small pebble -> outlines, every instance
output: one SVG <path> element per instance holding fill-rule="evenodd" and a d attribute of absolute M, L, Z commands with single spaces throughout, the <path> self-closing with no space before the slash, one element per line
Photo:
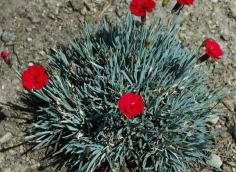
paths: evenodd
<path fill-rule="evenodd" d="M 29 63 L 28 64 L 29 67 L 34 65 L 35 64 L 31 62 Z"/>
<path fill-rule="evenodd" d="M 86 15 L 87 14 L 87 10 L 86 7 L 83 7 L 80 11 L 81 16 L 82 15 Z"/>
<path fill-rule="evenodd" d="M 208 164 L 216 168 L 220 168 L 221 167 L 223 163 L 221 159 L 218 155 L 214 154 L 211 154 L 208 161 Z"/>
<path fill-rule="evenodd" d="M 225 41 L 229 41 L 230 40 L 230 36 L 225 34 L 221 34 L 223 35 L 220 35 L 220 38 Z"/>
<path fill-rule="evenodd" d="M 37 17 L 29 17 L 30 21 L 35 24 L 38 23 L 42 22 L 41 21 L 41 19 Z"/>
<path fill-rule="evenodd" d="M 27 38 L 28 43 L 29 42 L 32 42 L 32 38 L 28 37 L 30 38 Z"/>
<path fill-rule="evenodd" d="M 210 116 L 209 118 L 209 122 L 214 125 L 218 122 L 219 118 L 219 116 Z"/>
<path fill-rule="evenodd" d="M 99 5 L 105 1 L 103 0 L 95 0 L 95 4 Z"/>
<path fill-rule="evenodd" d="M 228 29 L 229 28 L 224 28 L 224 29 L 221 33 L 220 38 L 225 41 L 229 41 L 231 37 L 230 33 Z"/>
<path fill-rule="evenodd" d="M 3 32 L 1 38 L 4 43 L 8 43 L 16 41 L 15 40 L 15 35 L 13 33 L 9 32 Z"/>
<path fill-rule="evenodd" d="M 0 138 L 0 143 L 2 144 L 8 142 L 10 140 L 12 140 L 10 139 L 14 136 L 9 132 L 8 131 L 5 135 Z"/>
<path fill-rule="evenodd" d="M 19 148 L 19 152 L 20 154 L 24 153 L 24 147 L 21 145 Z"/>
<path fill-rule="evenodd" d="M 29 27 L 27 28 L 26 29 L 27 32 L 31 32 L 32 30 L 33 29 Z"/>

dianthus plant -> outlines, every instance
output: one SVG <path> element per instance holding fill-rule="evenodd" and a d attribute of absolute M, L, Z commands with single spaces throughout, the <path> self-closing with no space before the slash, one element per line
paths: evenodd
<path fill-rule="evenodd" d="M 219 89 L 212 89 L 208 87 L 208 74 L 196 62 L 198 51 L 188 52 L 176 39 L 176 19 L 172 25 L 166 28 L 162 21 L 157 19 L 151 22 L 150 26 L 137 24 L 132 16 L 128 16 L 125 24 L 111 24 L 105 21 L 97 27 L 92 27 L 85 24 L 80 36 L 66 47 L 60 49 L 50 57 L 51 61 L 47 70 L 49 77 L 48 84 L 41 90 L 31 92 L 44 104 L 38 105 L 36 123 L 27 139 L 34 143 L 33 149 L 47 148 L 46 158 L 60 167 L 66 166 L 70 171 L 83 171 L 87 172 L 98 171 L 141 171 L 184 172 L 194 163 L 206 164 L 208 152 L 213 148 L 212 138 L 215 136 L 215 132 L 208 129 L 209 116 L 219 115 L 213 109 L 223 95 Z M 128 118 L 119 110 L 118 103 L 122 95 L 133 92 L 141 102 L 143 101 L 144 108 L 140 108 L 140 114 L 132 118 Z"/>

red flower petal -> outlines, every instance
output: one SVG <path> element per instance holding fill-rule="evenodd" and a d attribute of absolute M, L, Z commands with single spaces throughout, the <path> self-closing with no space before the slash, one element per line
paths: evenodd
<path fill-rule="evenodd" d="M 33 76 L 28 72 L 30 71 L 24 71 L 21 77 L 23 87 L 27 90 L 32 90 L 34 86 L 34 80 Z"/>
<path fill-rule="evenodd" d="M 156 5 L 154 0 L 132 0 L 130 4 L 130 9 L 131 13 L 135 15 L 136 16 L 144 16 L 146 15 L 146 11 L 147 12 L 151 13 L 155 7 L 155 5 Z"/>
<path fill-rule="evenodd" d="M 5 50 L 1 52 L 1 56 L 5 61 L 9 56 L 9 52 Z"/>
<path fill-rule="evenodd" d="M 43 73 L 41 74 L 35 79 L 35 83 L 34 88 L 36 90 L 40 90 L 41 89 L 48 84 L 48 78 L 49 78 L 47 74 Z"/>
<path fill-rule="evenodd" d="M 146 2 L 145 1 L 146 10 L 147 12 L 152 13 L 153 9 L 154 9 L 156 4 L 154 0 L 145 0 Z"/>
<path fill-rule="evenodd" d="M 120 110 L 122 114 L 124 114 L 127 118 L 131 119 L 137 116 L 144 111 L 144 104 L 141 96 L 133 93 L 127 93 L 123 95 L 122 95 L 118 103 L 119 110 Z"/>
<path fill-rule="evenodd" d="M 210 40 L 206 40 L 205 43 L 205 52 L 209 55 L 212 60 L 220 59 L 223 54 L 223 52 L 220 46 L 216 41 Z"/>
<path fill-rule="evenodd" d="M 36 77 L 41 73 L 44 73 L 46 70 L 44 67 L 36 65 L 32 65 L 34 66 L 30 66 L 28 69 L 31 74 L 32 75 Z"/>
<path fill-rule="evenodd" d="M 49 78 L 47 74 L 45 73 L 46 69 L 40 66 L 34 65 L 32 66 L 30 66 L 27 71 L 24 71 L 21 78 L 22 80 L 23 87 L 28 90 L 35 89 L 35 90 L 39 90 L 41 89 L 48 84 L 48 80 Z"/>
<path fill-rule="evenodd" d="M 182 5 L 193 5 L 193 4 L 195 0 L 177 0 L 178 3 Z"/>

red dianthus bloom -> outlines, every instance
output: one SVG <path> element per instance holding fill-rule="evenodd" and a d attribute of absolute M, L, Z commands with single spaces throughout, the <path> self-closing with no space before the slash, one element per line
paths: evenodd
<path fill-rule="evenodd" d="M 205 51 L 207 55 L 209 55 L 212 60 L 215 60 L 220 59 L 223 54 L 223 52 L 220 46 L 216 41 L 210 40 L 206 40 L 205 43 Z"/>
<path fill-rule="evenodd" d="M 132 0 L 130 4 L 130 10 L 133 15 L 138 16 L 145 16 L 146 14 L 146 12 L 151 13 L 155 7 L 156 4 L 154 0 Z"/>
<path fill-rule="evenodd" d="M 21 78 L 23 86 L 26 90 L 33 90 L 31 89 L 39 90 L 43 88 L 43 87 L 47 85 L 48 81 L 49 78 L 45 68 L 41 66 L 35 65 L 28 67 L 28 70 L 24 71 L 22 74 Z"/>
<path fill-rule="evenodd" d="M 9 56 L 9 52 L 5 50 L 3 51 L 1 51 L 1 56 L 5 61 Z"/>
<path fill-rule="evenodd" d="M 123 115 L 124 115 L 128 118 L 131 119 L 137 116 L 143 112 L 144 110 L 144 104 L 143 100 L 141 96 L 134 93 L 126 93 L 120 97 L 120 99 L 118 103 L 119 109 Z"/>

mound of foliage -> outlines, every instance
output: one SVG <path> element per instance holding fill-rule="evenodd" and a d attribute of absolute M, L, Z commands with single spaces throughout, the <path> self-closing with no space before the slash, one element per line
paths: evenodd
<path fill-rule="evenodd" d="M 124 25 L 118 24 L 111 24 L 105 21 L 97 27 L 85 25 L 80 37 L 69 44 L 66 48 L 60 49 L 49 58 L 51 62 L 48 68 L 49 81 L 46 87 L 33 93 L 41 103 L 37 107 L 37 116 L 36 123 L 31 134 L 27 139 L 34 143 L 33 149 L 47 148 L 46 157 L 60 168 L 64 166 L 68 167 L 69 171 L 139 171 L 184 172 L 194 163 L 206 164 L 208 152 L 213 148 L 212 138 L 217 133 L 208 129 L 209 118 L 219 114 L 212 109 L 224 95 L 219 89 L 212 89 L 208 87 L 208 75 L 196 62 L 198 51 L 188 52 L 181 44 L 176 41 L 176 21 L 166 29 L 160 20 L 153 21 L 150 26 L 138 25 L 130 15 Z M 144 105 L 144 111 L 132 119 L 126 117 L 119 109 L 118 103 L 122 95 L 127 93 L 135 93 L 142 97 Z"/>

